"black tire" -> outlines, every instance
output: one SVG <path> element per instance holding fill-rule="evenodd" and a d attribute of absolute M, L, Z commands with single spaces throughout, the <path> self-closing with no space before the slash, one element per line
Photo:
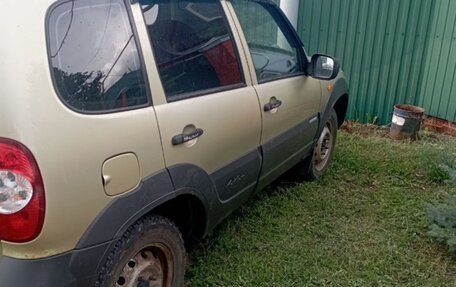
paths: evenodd
<path fill-rule="evenodd" d="M 318 137 L 311 156 L 307 158 L 300 164 L 298 166 L 296 170 L 297 175 L 306 180 L 315 180 L 321 178 L 325 173 L 331 164 L 333 157 L 337 138 L 338 118 L 334 108 L 330 113 L 325 123 L 325 125 L 322 131 Z"/>
<path fill-rule="evenodd" d="M 168 219 L 160 216 L 148 216 L 138 221 L 130 227 L 118 241 L 111 251 L 99 273 L 95 286 L 100 287 L 135 286 L 141 286 L 140 283 L 144 281 L 149 282 L 143 286 L 184 287 L 184 277 L 185 271 L 186 253 L 183 239 L 176 225 Z"/>

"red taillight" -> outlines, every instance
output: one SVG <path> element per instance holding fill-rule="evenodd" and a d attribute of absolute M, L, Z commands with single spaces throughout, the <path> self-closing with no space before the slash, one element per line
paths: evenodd
<path fill-rule="evenodd" d="M 0 138 L 0 240 L 18 243 L 27 242 L 36 238 L 41 231 L 44 222 L 45 204 L 44 188 L 42 178 L 36 162 L 32 154 L 24 145 L 12 140 Z"/>

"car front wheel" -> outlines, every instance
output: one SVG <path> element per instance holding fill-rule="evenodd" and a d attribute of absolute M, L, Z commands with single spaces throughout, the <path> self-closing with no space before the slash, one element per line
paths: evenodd
<path fill-rule="evenodd" d="M 314 180 L 322 177 L 331 164 L 334 153 L 337 135 L 337 131 L 338 125 L 336 112 L 332 110 L 315 144 L 312 155 L 307 158 L 298 168 L 298 174 L 308 180 Z"/>

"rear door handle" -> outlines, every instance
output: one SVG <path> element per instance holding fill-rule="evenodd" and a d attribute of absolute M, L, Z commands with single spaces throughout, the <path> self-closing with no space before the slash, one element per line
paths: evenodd
<path fill-rule="evenodd" d="M 193 132 L 188 134 L 181 134 L 177 135 L 172 138 L 172 144 L 176 146 L 193 140 L 203 135 L 204 133 L 204 131 L 202 129 L 198 128 Z"/>
<path fill-rule="evenodd" d="M 264 109 L 265 112 L 269 112 L 270 111 L 278 108 L 282 105 L 282 101 L 278 100 L 274 98 L 272 98 L 269 103 L 265 104 Z"/>

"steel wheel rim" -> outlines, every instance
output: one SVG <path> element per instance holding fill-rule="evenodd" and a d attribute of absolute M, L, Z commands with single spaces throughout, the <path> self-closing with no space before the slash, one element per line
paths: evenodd
<path fill-rule="evenodd" d="M 329 160 L 332 150 L 333 140 L 333 136 L 331 132 L 331 127 L 328 123 L 323 130 L 318 141 L 314 150 L 314 159 L 315 167 L 318 171 L 322 171 L 326 166 Z"/>
<path fill-rule="evenodd" d="M 161 244 L 156 244 L 144 248 L 137 252 L 134 257 L 127 262 L 117 279 L 115 287 L 166 287 L 171 286 L 171 282 L 173 277 L 173 262 L 172 255 L 168 248 Z"/>

